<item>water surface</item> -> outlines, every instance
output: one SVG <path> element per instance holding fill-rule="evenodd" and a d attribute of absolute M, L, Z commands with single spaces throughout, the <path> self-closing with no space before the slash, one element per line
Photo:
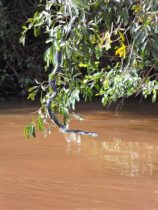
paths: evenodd
<path fill-rule="evenodd" d="M 94 104 L 90 106 L 81 105 L 78 109 L 81 114 L 85 116 L 85 121 L 80 122 L 76 120 L 72 120 L 71 127 L 97 132 L 100 135 L 96 138 L 85 136 L 66 135 L 59 133 L 57 129 L 53 127 L 52 134 L 44 138 L 43 134 L 38 134 L 37 139 L 28 140 L 24 138 L 22 133 L 23 127 L 27 122 L 34 117 L 36 108 L 17 103 L 13 105 L 3 104 L 0 105 L 0 210 L 59 210 L 57 209 L 74 210 L 158 210 L 158 113 L 157 104 L 139 104 L 134 102 L 127 105 L 117 113 L 115 109 L 105 110 Z"/>

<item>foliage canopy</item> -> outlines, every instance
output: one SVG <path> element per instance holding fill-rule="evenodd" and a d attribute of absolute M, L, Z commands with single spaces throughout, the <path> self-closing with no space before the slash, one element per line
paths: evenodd
<path fill-rule="evenodd" d="M 40 0 L 38 9 L 32 18 L 29 18 L 24 26 L 20 41 L 24 44 L 27 31 L 33 29 L 35 37 L 42 36 L 45 42 L 46 49 L 44 54 L 45 70 L 48 75 L 48 80 L 40 82 L 36 81 L 37 85 L 29 89 L 29 98 L 33 100 L 38 90 L 41 92 L 41 108 L 39 112 L 40 118 L 45 122 L 49 117 L 47 106 L 47 100 L 52 96 L 54 89 L 50 86 L 50 81 L 55 80 L 57 90 L 57 94 L 51 102 L 51 110 L 59 113 L 64 116 L 64 125 L 69 122 L 70 111 L 75 109 L 75 105 L 82 96 L 85 101 L 95 96 L 99 97 L 104 105 L 113 102 L 120 98 L 125 98 L 137 94 L 142 94 L 145 98 L 149 95 L 153 96 L 151 101 L 155 102 L 158 88 L 157 76 L 158 68 L 158 2 L 155 0 L 59 0 L 48 0 L 44 1 Z M 60 71 L 55 71 L 56 67 L 60 65 Z M 57 56 L 60 51 L 61 56 L 60 61 Z"/>

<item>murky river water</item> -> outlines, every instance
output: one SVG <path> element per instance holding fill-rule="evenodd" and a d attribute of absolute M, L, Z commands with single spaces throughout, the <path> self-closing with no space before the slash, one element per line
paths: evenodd
<path fill-rule="evenodd" d="M 131 103 L 118 113 L 115 111 L 106 111 L 97 107 L 81 106 L 80 113 L 85 116 L 85 121 L 79 122 L 75 120 L 72 122 L 71 127 L 98 132 L 99 136 L 95 138 L 84 136 L 65 135 L 59 132 L 54 128 L 52 134 L 45 139 L 41 133 L 36 139 L 28 140 L 23 137 L 23 127 L 33 116 L 32 112 L 36 109 L 22 104 L 9 105 L 3 104 L 0 107 L 0 210 L 66 210 L 158 210 L 158 108 L 157 104 L 152 105 L 146 104 Z"/>

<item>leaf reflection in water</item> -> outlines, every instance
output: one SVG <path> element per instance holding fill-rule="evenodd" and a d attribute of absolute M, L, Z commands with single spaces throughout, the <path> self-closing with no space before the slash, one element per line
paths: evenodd
<path fill-rule="evenodd" d="M 157 157 L 158 151 L 158 146 L 155 144 L 145 143 L 133 141 L 128 141 L 119 139 L 115 139 L 104 141 L 100 139 L 96 141 L 92 140 L 81 140 L 81 137 L 75 134 L 66 136 L 67 146 L 67 154 L 71 155 L 72 154 L 77 154 L 83 157 L 88 157 L 89 161 L 93 161 L 92 165 L 94 170 L 101 170 L 107 174 L 116 174 L 118 175 L 134 177 L 145 174 L 148 175 L 153 175 L 155 170 L 157 169 L 158 163 Z"/>

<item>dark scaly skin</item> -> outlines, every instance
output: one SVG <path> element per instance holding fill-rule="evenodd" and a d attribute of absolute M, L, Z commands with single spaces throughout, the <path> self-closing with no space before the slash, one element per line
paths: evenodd
<path fill-rule="evenodd" d="M 90 132 L 81 130 L 77 130 L 67 129 L 64 124 L 61 123 L 58 119 L 55 114 L 52 110 L 51 107 L 51 103 L 55 98 L 57 95 L 56 79 L 51 79 L 51 78 L 50 76 L 49 82 L 49 86 L 52 88 L 53 92 L 51 96 L 47 99 L 47 103 L 46 104 L 47 110 L 49 114 L 50 118 L 53 122 L 55 124 L 60 128 L 62 132 L 69 133 L 73 133 L 80 134 L 84 135 L 97 136 L 97 134 L 93 132 Z M 57 68 L 52 71 L 58 73 L 60 72 L 60 63 L 57 63 L 59 64 L 55 67 Z M 61 51 L 57 51 L 57 54 L 60 54 L 60 55 L 57 55 L 58 57 L 62 55 L 61 54 Z"/>
<path fill-rule="evenodd" d="M 61 49 L 56 51 L 56 57 L 57 63 L 55 67 L 50 75 L 49 80 L 49 86 L 52 88 L 53 92 L 51 96 L 47 99 L 46 106 L 48 113 L 50 118 L 53 122 L 55 124 L 59 127 L 62 132 L 69 133 L 73 133 L 80 134 L 84 135 L 97 136 L 97 134 L 93 132 L 91 132 L 80 130 L 74 130 L 66 128 L 66 126 L 58 120 L 58 119 L 53 111 L 52 112 L 51 106 L 51 102 L 54 101 L 54 100 L 57 95 L 57 91 L 56 80 L 54 76 L 52 80 L 51 74 L 52 75 L 57 75 L 61 70 L 61 62 L 62 54 Z M 74 17 L 71 22 L 69 29 L 67 33 L 66 40 L 69 38 L 71 30 L 71 28 L 76 19 L 76 17 Z"/>

